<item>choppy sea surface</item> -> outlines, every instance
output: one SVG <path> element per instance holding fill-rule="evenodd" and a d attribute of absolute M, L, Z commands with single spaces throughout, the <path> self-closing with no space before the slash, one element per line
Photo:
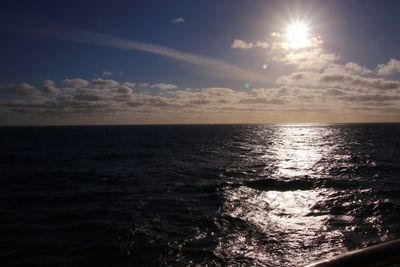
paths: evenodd
<path fill-rule="evenodd" d="M 400 237 L 400 124 L 340 124 L 334 125 L 245 125 L 131 126 L 45 127 L 0 127 L 0 265 L 5 266 L 204 266 L 260 265 L 265 266 L 296 266 L 359 248 Z"/>

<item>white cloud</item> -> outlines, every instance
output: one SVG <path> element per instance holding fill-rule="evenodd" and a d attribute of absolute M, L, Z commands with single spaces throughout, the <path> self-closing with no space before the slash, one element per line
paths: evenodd
<path fill-rule="evenodd" d="M 341 58 L 337 55 L 332 53 L 327 53 L 320 49 L 316 49 L 312 50 L 293 51 L 280 57 L 276 57 L 275 60 L 291 65 L 294 65 L 297 69 L 302 70 L 322 70 L 331 66 L 335 66 L 333 64 Z"/>
<path fill-rule="evenodd" d="M 183 23 L 187 20 L 185 18 L 181 17 L 175 17 L 177 18 L 173 18 L 172 21 L 174 23 Z"/>
<path fill-rule="evenodd" d="M 244 41 L 239 39 L 235 39 L 231 46 L 231 48 L 242 49 L 249 49 L 253 47 L 253 44 L 251 43 L 247 43 Z"/>
<path fill-rule="evenodd" d="M 254 47 L 264 48 L 268 48 L 269 46 L 269 44 L 265 42 L 257 41 L 254 45 Z"/>
<path fill-rule="evenodd" d="M 366 75 L 370 74 L 373 72 L 365 67 L 361 66 L 358 64 L 351 62 L 348 63 L 344 65 L 344 67 L 346 70 L 353 74 Z"/>
<path fill-rule="evenodd" d="M 77 78 L 73 79 L 64 79 L 61 84 L 62 84 L 62 86 L 69 88 L 75 88 L 73 89 L 81 88 L 85 87 L 89 85 L 89 82 L 83 79 Z"/>
<path fill-rule="evenodd" d="M 177 86 L 173 84 L 163 83 L 157 83 L 150 86 L 152 88 L 156 88 L 162 90 L 166 90 L 175 89 L 179 88 Z"/>
<path fill-rule="evenodd" d="M 391 74 L 400 72 L 400 61 L 393 58 L 391 58 L 389 62 L 386 64 L 379 64 L 377 70 L 377 74 L 382 75 L 389 75 Z"/>
<path fill-rule="evenodd" d="M 231 48 L 238 49 L 243 49 L 260 48 L 267 48 L 269 47 L 268 43 L 264 42 L 262 42 L 258 41 L 254 43 L 252 42 L 246 42 L 240 39 L 235 39 L 232 44 L 231 47 Z"/>
<path fill-rule="evenodd" d="M 320 49 L 322 46 L 324 42 L 323 38 L 320 35 L 308 37 L 309 44 L 308 46 L 301 49 L 295 49 L 291 48 L 291 45 L 289 44 L 285 34 L 282 34 L 278 32 L 271 32 L 270 36 L 272 37 L 271 46 L 271 50 L 276 51 L 285 51 L 283 52 L 292 51 L 303 51 L 311 49 Z"/>

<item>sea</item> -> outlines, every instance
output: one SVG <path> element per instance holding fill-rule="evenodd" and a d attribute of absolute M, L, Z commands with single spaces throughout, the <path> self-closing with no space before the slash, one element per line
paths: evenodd
<path fill-rule="evenodd" d="M 299 266 L 385 241 L 400 238 L 400 124 L 300 124 L 272 125 L 200 125 L 0 127 L 0 266 Z"/>

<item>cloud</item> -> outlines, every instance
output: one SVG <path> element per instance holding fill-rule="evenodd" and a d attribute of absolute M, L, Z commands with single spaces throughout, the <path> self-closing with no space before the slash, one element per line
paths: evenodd
<path fill-rule="evenodd" d="M 341 99 L 348 101 L 357 102 L 390 102 L 398 100 L 400 100 L 400 96 L 387 95 L 377 94 L 369 94 L 365 95 L 347 96 L 345 96 L 341 97 Z"/>
<path fill-rule="evenodd" d="M 113 76 L 114 74 L 110 71 L 106 70 L 104 71 L 103 71 L 102 75 L 105 76 Z"/>
<path fill-rule="evenodd" d="M 178 24 L 179 23 L 183 23 L 187 20 L 185 18 L 181 17 L 177 17 L 175 18 L 174 19 L 173 17 L 172 22 Z"/>
<path fill-rule="evenodd" d="M 363 77 L 340 74 L 304 71 L 287 75 L 286 79 L 291 82 L 278 87 L 256 88 L 248 90 L 237 90 L 225 87 L 191 88 L 180 89 L 175 85 L 163 83 L 148 84 L 148 88 L 165 88 L 160 90 L 131 90 L 137 86 L 132 82 L 125 82 L 121 83 L 111 80 L 96 79 L 92 81 L 100 82 L 98 88 L 93 88 L 90 83 L 89 87 L 73 89 L 62 85 L 57 88 L 57 95 L 37 92 L 33 98 L 28 94 L 19 94 L 13 98 L 6 98 L 0 99 L 0 117 L 5 118 L 24 118 L 30 122 L 26 114 L 43 118 L 53 118 L 57 121 L 66 116 L 71 116 L 78 121 L 89 116 L 93 116 L 97 118 L 111 118 L 117 121 L 124 117 L 130 119 L 142 116 L 144 123 L 156 117 L 186 118 L 188 122 L 192 122 L 198 118 L 242 118 L 267 117 L 273 120 L 280 116 L 288 116 L 293 118 L 305 112 L 314 116 L 322 116 L 321 113 L 331 116 L 335 116 L 354 114 L 354 110 L 359 110 L 360 113 L 373 111 L 380 112 L 393 116 L 395 110 L 400 104 L 400 94 L 393 90 L 384 90 L 387 80 Z M 372 87 L 378 84 L 383 87 L 371 89 L 367 92 L 351 89 L 366 86 Z M 43 83 L 49 86 L 54 86 L 54 82 L 47 80 Z M 358 81 L 363 78 L 367 80 Z"/>
<path fill-rule="evenodd" d="M 61 84 L 62 84 L 62 86 L 69 88 L 74 88 L 76 89 L 85 87 L 89 85 L 89 82 L 83 79 L 75 78 L 77 79 L 64 79 Z"/>
<path fill-rule="evenodd" d="M 329 67 L 334 66 L 334 62 L 338 61 L 341 58 L 337 55 L 332 53 L 327 53 L 320 49 L 316 49 L 312 50 L 293 51 L 281 57 L 275 57 L 275 61 L 279 61 L 290 65 L 294 65 L 297 69 L 302 70 L 321 70 Z"/>
<path fill-rule="evenodd" d="M 121 84 L 118 81 L 105 79 L 98 78 L 91 81 L 90 86 L 91 88 L 95 88 L 99 89 L 104 88 L 110 88 L 117 87 Z"/>
<path fill-rule="evenodd" d="M 311 87 L 315 88 L 320 86 L 321 74 L 319 73 L 307 71 L 302 71 L 300 72 L 295 72 L 291 73 L 288 75 L 284 75 L 280 77 L 276 80 L 277 84 L 280 84 L 289 86 L 294 87 L 292 86 L 305 87 Z"/>
<path fill-rule="evenodd" d="M 268 43 L 264 42 L 260 42 L 260 41 L 254 43 L 250 42 L 248 42 L 248 43 L 240 39 L 235 39 L 232 44 L 231 47 L 231 48 L 238 49 L 243 49 L 260 48 L 267 48 L 269 47 Z"/>
<path fill-rule="evenodd" d="M 387 64 L 379 64 L 377 68 L 377 74 L 382 75 L 389 75 L 391 74 L 400 72 L 400 61 L 393 58 L 391 58 Z"/>
<path fill-rule="evenodd" d="M 320 49 L 322 46 L 324 42 L 323 38 L 320 35 L 308 37 L 309 43 L 310 44 L 306 47 L 301 49 L 293 49 L 289 43 L 288 42 L 285 34 L 281 34 L 280 32 L 271 32 L 270 35 L 272 40 L 271 49 L 273 51 L 303 51 L 311 49 Z"/>
<path fill-rule="evenodd" d="M 150 86 L 150 84 L 148 83 L 139 83 L 138 85 L 141 87 L 146 88 Z"/>
<path fill-rule="evenodd" d="M 43 85 L 42 90 L 45 94 L 52 95 L 58 94 L 59 92 L 59 90 L 55 87 L 55 83 L 51 80 L 47 79 L 48 80 L 45 80 Z"/>
<path fill-rule="evenodd" d="M 269 44 L 265 42 L 258 41 L 254 43 L 253 46 L 259 48 L 264 48 L 264 49 L 269 47 Z"/>
<path fill-rule="evenodd" d="M 344 73 L 339 73 L 323 72 L 323 73 L 308 71 L 301 72 L 295 72 L 290 74 L 286 76 L 282 76 L 277 79 L 277 83 L 282 84 L 293 86 L 309 87 L 318 88 L 332 88 L 332 87 L 351 90 L 353 89 L 372 90 L 395 90 L 400 88 L 400 82 L 391 80 L 387 80 L 380 78 L 360 77 L 362 76 L 348 74 Z"/>
<path fill-rule="evenodd" d="M 345 95 L 346 93 L 345 91 L 337 89 L 328 89 L 327 92 L 330 95 L 336 96 Z"/>
<path fill-rule="evenodd" d="M 130 82 L 124 82 L 122 85 L 132 89 L 136 86 L 136 83 Z"/>
<path fill-rule="evenodd" d="M 244 41 L 239 39 L 235 39 L 231 46 L 231 48 L 242 49 L 249 49 L 253 47 L 253 44 L 251 43 L 247 43 Z"/>
<path fill-rule="evenodd" d="M 7 93 L 16 95 L 25 96 L 33 95 L 37 94 L 37 91 L 35 87 L 30 85 L 26 83 L 21 83 L 19 84 L 11 84 L 3 86 L 0 87 L 1 91 L 3 91 Z"/>
<path fill-rule="evenodd" d="M 338 86 L 342 86 L 342 84 L 347 84 L 354 87 L 370 89 L 387 90 L 392 90 L 400 88 L 400 82 L 396 81 L 385 80 L 380 78 L 368 78 L 356 76 L 337 74 L 326 74 L 321 76 L 321 81 L 330 84 L 335 84 Z"/>
<path fill-rule="evenodd" d="M 124 94 L 131 93 L 132 91 L 132 89 L 126 86 L 121 86 L 118 88 L 118 92 Z"/>
<path fill-rule="evenodd" d="M 239 101 L 239 103 L 250 104 L 254 104 L 271 105 L 282 105 L 286 102 L 280 99 L 276 99 L 258 98 L 246 98 L 248 99 L 243 99 Z"/>
<path fill-rule="evenodd" d="M 136 85 L 136 83 L 129 82 L 125 82 L 118 88 L 118 92 L 122 94 L 127 94 L 132 92 L 132 90 Z"/>
<path fill-rule="evenodd" d="M 150 86 L 152 88 L 156 88 L 162 90 L 166 90 L 175 89 L 179 88 L 177 86 L 173 84 L 163 83 L 157 83 Z"/>
<path fill-rule="evenodd" d="M 345 63 L 344 67 L 347 71 L 353 74 L 366 75 L 370 74 L 373 72 L 365 67 L 361 66 L 358 64 L 351 62 L 350 62 L 346 64 Z"/>
<path fill-rule="evenodd" d="M 81 101 L 98 101 L 103 99 L 101 97 L 94 94 L 78 94 L 74 96 L 74 99 Z"/>

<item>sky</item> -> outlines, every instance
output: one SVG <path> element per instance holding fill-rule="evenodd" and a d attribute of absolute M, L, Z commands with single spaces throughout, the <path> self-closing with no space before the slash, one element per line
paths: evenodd
<path fill-rule="evenodd" d="M 193 124 L 216 123 L 311 123 L 384 122 L 400 122 L 400 35 L 398 31 L 400 1 L 344 0 L 327 1 L 215 0 L 80 1 L 38 1 L 4 0 L 0 12 L 0 125 L 70 125 L 93 124 Z"/>

